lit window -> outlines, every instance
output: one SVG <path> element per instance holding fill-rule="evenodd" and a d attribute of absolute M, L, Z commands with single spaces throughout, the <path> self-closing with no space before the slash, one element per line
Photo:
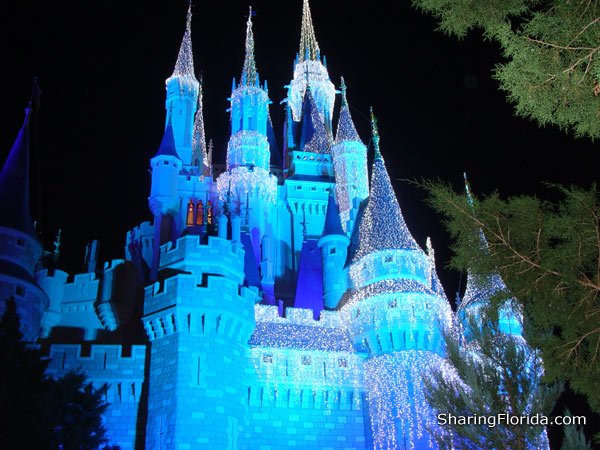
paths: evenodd
<path fill-rule="evenodd" d="M 187 213 L 186 225 L 189 226 L 193 226 L 194 224 L 194 204 L 192 200 L 190 200 L 188 204 Z"/>
<path fill-rule="evenodd" d="M 213 222 L 213 215 L 212 202 L 209 200 L 207 203 L 207 224 L 212 224 Z"/>
<path fill-rule="evenodd" d="M 198 225 L 203 225 L 204 221 L 204 210 L 202 201 L 198 201 L 196 209 L 196 217 L 195 224 Z"/>

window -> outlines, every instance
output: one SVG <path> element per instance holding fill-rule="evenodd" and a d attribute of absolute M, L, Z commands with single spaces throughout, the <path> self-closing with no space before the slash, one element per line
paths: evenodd
<path fill-rule="evenodd" d="M 335 247 L 331 247 L 329 251 L 329 254 L 335 254 L 336 252 L 336 251 Z"/>
<path fill-rule="evenodd" d="M 188 203 L 187 214 L 186 225 L 189 226 L 193 226 L 194 224 L 194 204 L 192 200 L 191 199 Z"/>
<path fill-rule="evenodd" d="M 310 356 L 302 356 L 301 361 L 302 365 L 311 365 L 312 361 Z"/>
<path fill-rule="evenodd" d="M 391 262 L 393 261 L 393 257 L 392 255 L 388 255 L 387 257 L 386 255 L 384 262 L 387 263 Z"/>
<path fill-rule="evenodd" d="M 389 301 L 388 306 L 390 308 L 397 308 L 398 304 L 397 305 L 397 300 L 395 299 Z"/>
<path fill-rule="evenodd" d="M 339 358 L 338 361 L 338 367 L 343 368 L 347 368 L 348 364 L 348 363 L 347 359 L 343 358 Z"/>
<path fill-rule="evenodd" d="M 263 363 L 273 363 L 273 355 L 271 354 L 263 354 Z"/>
<path fill-rule="evenodd" d="M 17 285 L 15 289 L 15 293 L 16 295 L 21 297 L 25 297 L 25 289 L 23 286 Z"/>
<path fill-rule="evenodd" d="M 204 210 L 202 201 L 198 201 L 197 204 L 196 208 L 196 212 L 195 225 L 203 225 L 204 223 Z"/>
<path fill-rule="evenodd" d="M 19 237 L 18 239 L 17 237 L 16 244 L 21 247 L 25 247 L 25 241 L 24 239 Z"/>
<path fill-rule="evenodd" d="M 212 202 L 209 200 L 207 203 L 207 224 L 212 224 L 213 222 L 213 217 Z"/>

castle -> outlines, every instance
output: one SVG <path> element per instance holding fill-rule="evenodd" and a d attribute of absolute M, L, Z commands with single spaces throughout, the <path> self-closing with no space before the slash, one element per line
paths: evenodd
<path fill-rule="evenodd" d="M 26 339 L 47 344 L 50 362 L 47 373 L 57 377 L 77 368 L 97 385 L 108 384 L 105 424 L 109 441 L 123 449 L 241 449 L 271 450 L 292 448 L 351 449 L 431 448 L 434 444 L 425 427 L 435 426 L 435 416 L 423 398 L 421 378 L 430 365 L 443 363 L 440 324 L 449 326 L 454 316 L 435 270 L 434 252 L 428 240 L 426 252 L 415 242 L 404 221 L 386 169 L 375 120 L 372 115 L 374 156 L 369 180 L 366 147 L 354 127 L 343 81 L 338 92 L 330 79 L 315 36 L 308 1 L 304 0 L 300 44 L 286 101 L 282 150 L 270 119 L 267 82 L 261 83 L 255 62 L 251 12 L 248 18 L 242 74 L 230 93 L 231 132 L 224 169 L 212 163 L 212 149 L 205 144 L 201 88 L 193 69 L 190 11 L 173 75 L 166 80 L 166 119 L 163 139 L 150 164 L 152 179 L 148 202 L 154 218 L 127 233 L 124 259 L 97 265 L 97 244 L 87 246 L 86 273 L 70 276 L 56 267 L 37 265 L 44 252 L 29 215 L 28 132 L 31 109 L 27 109 L 24 125 L 0 174 L 0 299 L 15 297 Z M 471 280 L 460 309 L 463 314 L 482 305 L 490 294 Z M 519 318 L 507 317 L 503 326 L 509 333 L 520 334 Z M 141 322 L 148 339 L 127 332 Z M 335 107 L 336 94 L 341 94 L 341 106 Z"/>

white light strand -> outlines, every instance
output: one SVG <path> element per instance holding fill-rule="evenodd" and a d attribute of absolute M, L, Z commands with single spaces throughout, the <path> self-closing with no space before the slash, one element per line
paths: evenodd
<path fill-rule="evenodd" d="M 256 194 L 265 199 L 270 203 L 275 203 L 277 192 L 277 178 L 262 168 L 256 167 L 251 170 L 247 167 L 242 166 L 233 168 L 227 172 L 221 174 L 217 180 L 217 187 L 220 199 L 226 201 L 229 193 L 243 197 L 249 194 Z"/>

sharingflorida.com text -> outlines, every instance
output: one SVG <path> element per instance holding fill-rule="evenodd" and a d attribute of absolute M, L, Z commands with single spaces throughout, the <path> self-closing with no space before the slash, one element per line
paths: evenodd
<path fill-rule="evenodd" d="M 437 414 L 438 425 L 442 426 L 453 425 L 463 426 L 478 425 L 484 425 L 492 429 L 498 425 L 509 425 L 513 426 L 524 425 L 536 426 L 541 425 L 545 426 L 550 425 L 586 425 L 586 416 L 562 416 L 548 417 L 540 414 L 519 416 L 506 413 L 502 413 L 494 415 L 476 415 L 464 416 L 449 414 Z"/>

